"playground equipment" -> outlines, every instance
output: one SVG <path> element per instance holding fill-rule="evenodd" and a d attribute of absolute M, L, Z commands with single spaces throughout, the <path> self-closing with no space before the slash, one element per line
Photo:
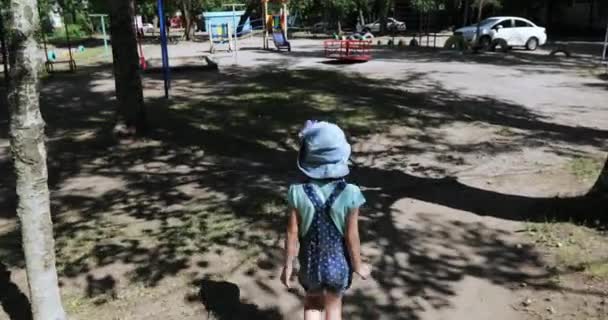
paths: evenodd
<path fill-rule="evenodd" d="M 246 12 L 242 11 L 236 11 L 237 4 L 231 4 L 233 11 L 209 12 L 204 12 L 203 15 L 206 25 L 205 27 L 209 35 L 210 47 L 210 52 L 214 53 L 219 50 L 223 50 L 236 53 L 237 50 L 238 28 L 237 24 L 241 17 Z M 243 31 L 250 31 L 251 27 L 248 20 L 243 26 Z"/>
<path fill-rule="evenodd" d="M 277 50 L 285 49 L 291 52 L 291 45 L 287 37 L 288 26 L 287 19 L 288 15 L 287 4 L 288 0 L 262 0 L 263 4 L 263 16 L 267 18 L 264 25 L 263 48 L 265 49 L 269 49 L 269 34 L 272 34 L 272 39 Z M 278 14 L 274 14 L 270 15 L 268 9 L 268 2 L 276 2 L 282 4 Z"/>
<path fill-rule="evenodd" d="M 172 68 L 170 64 L 168 48 L 168 42 L 169 38 L 164 7 L 164 0 L 157 0 L 157 12 L 159 19 L 160 32 L 161 58 L 162 65 L 161 69 L 163 76 L 165 98 L 168 99 L 171 87 L 171 70 L 202 70 L 200 69 L 208 70 L 217 70 L 217 64 L 208 57 L 204 56 L 184 57 L 180 57 L 180 60 L 184 61 L 184 58 L 193 58 L 191 62 L 186 60 L 186 64 L 179 65 Z M 148 71 L 154 72 L 160 68 L 149 67 Z M 203 61 L 207 62 L 203 65 L 198 63 Z"/>
<path fill-rule="evenodd" d="M 161 43 L 162 67 L 164 84 L 165 98 L 169 99 L 169 92 L 171 84 L 170 79 L 170 69 L 168 53 L 167 42 L 167 27 L 165 19 L 164 4 L 164 0 L 157 0 L 157 8 L 158 12 L 160 29 Z"/>
<path fill-rule="evenodd" d="M 335 32 L 333 36 L 335 40 L 367 40 L 374 39 L 374 35 L 370 32 L 361 31 L 359 32 L 354 32 L 348 35 L 340 35 L 336 33 Z"/>
<path fill-rule="evenodd" d="M 104 47 L 104 53 L 106 57 L 109 57 L 110 55 L 108 41 L 109 38 L 106 31 L 106 20 L 108 16 L 107 14 L 89 14 L 89 17 L 94 18 L 98 18 L 100 19 L 101 29 L 103 37 Z"/>
<path fill-rule="evenodd" d="M 372 59 L 371 48 L 372 40 L 324 40 L 325 57 L 331 59 L 335 59 L 339 61 L 350 62 L 366 62 Z"/>
<path fill-rule="evenodd" d="M 64 11 L 62 8 L 57 10 L 61 10 L 61 14 L 64 20 L 65 34 L 65 38 L 68 50 L 68 55 L 67 59 L 57 59 L 53 60 L 49 58 L 55 56 L 53 57 L 57 58 L 57 56 L 53 51 L 49 52 L 47 45 L 47 41 L 46 36 L 44 32 L 42 34 L 43 46 L 46 60 L 45 65 L 46 70 L 48 73 L 52 73 L 55 71 L 54 66 L 57 64 L 69 64 L 69 71 L 72 72 L 76 71 L 77 68 L 76 63 L 73 57 L 71 40 L 69 34 L 68 25 L 65 21 L 66 21 Z M 37 9 L 40 10 L 40 7 Z"/>
<path fill-rule="evenodd" d="M 222 24 L 208 24 L 207 29 L 209 34 L 210 48 L 210 53 L 215 53 L 221 46 L 225 47 L 225 51 L 231 52 L 236 49 L 235 42 L 236 42 L 235 31 L 232 24 L 228 23 L 224 23 Z"/>

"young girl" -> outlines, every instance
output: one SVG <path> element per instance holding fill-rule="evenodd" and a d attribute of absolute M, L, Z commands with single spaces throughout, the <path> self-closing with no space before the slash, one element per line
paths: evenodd
<path fill-rule="evenodd" d="M 300 134 L 301 144 L 298 161 L 298 167 L 308 178 L 308 183 L 291 185 L 288 192 L 289 214 L 285 251 L 285 263 L 281 277 L 283 284 L 289 288 L 293 269 L 293 261 L 298 251 L 297 245 L 299 240 L 299 267 L 298 278 L 306 293 L 304 304 L 304 320 L 321 320 L 321 311 L 325 311 L 325 320 L 341 320 L 342 302 L 342 294 L 350 287 L 353 271 L 365 280 L 370 274 L 369 266 L 362 263 L 360 255 L 360 242 L 358 230 L 359 207 L 366 202 L 358 186 L 345 183 L 344 178 L 349 174 L 348 161 L 352 150 L 339 126 L 325 122 L 308 122 Z"/>

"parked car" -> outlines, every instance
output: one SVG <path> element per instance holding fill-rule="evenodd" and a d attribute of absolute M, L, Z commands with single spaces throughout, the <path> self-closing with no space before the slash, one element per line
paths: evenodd
<path fill-rule="evenodd" d="M 143 33 L 153 33 L 155 32 L 155 28 L 153 24 L 149 23 L 144 23 L 142 27 Z"/>
<path fill-rule="evenodd" d="M 329 27 L 328 23 L 326 22 L 318 22 L 313 25 L 312 30 L 313 33 L 322 33 L 327 31 Z"/>
<path fill-rule="evenodd" d="M 390 31 L 404 31 L 406 30 L 406 26 L 405 22 L 399 21 L 393 18 L 387 18 L 387 29 Z M 367 24 L 364 25 L 363 31 L 368 32 L 380 32 L 381 28 L 381 25 L 380 20 L 375 21 L 375 22 Z"/>
<path fill-rule="evenodd" d="M 547 39 L 546 28 L 538 26 L 526 19 L 518 17 L 491 17 L 480 22 L 480 37 L 479 42 L 482 47 L 487 48 L 493 44 L 503 40 L 508 47 L 524 47 L 529 50 L 533 51 L 546 43 Z M 462 36 L 465 40 L 471 42 L 476 41 L 477 31 L 477 25 L 473 25 L 457 29 L 453 34 Z"/>

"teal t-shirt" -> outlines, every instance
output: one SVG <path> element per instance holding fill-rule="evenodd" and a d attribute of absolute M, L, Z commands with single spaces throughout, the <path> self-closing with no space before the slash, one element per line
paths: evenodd
<path fill-rule="evenodd" d="M 352 209 L 361 207 L 366 201 L 358 186 L 348 184 L 332 205 L 331 218 L 338 229 L 344 236 L 347 216 Z M 300 219 L 299 232 L 301 238 L 307 233 L 312 221 L 315 211 L 314 206 L 306 194 L 303 188 L 304 184 L 292 184 L 289 189 L 287 199 L 290 209 L 297 209 Z M 322 202 L 325 202 L 335 188 L 335 182 L 329 182 L 312 180 L 313 190 L 318 193 L 317 194 Z"/>

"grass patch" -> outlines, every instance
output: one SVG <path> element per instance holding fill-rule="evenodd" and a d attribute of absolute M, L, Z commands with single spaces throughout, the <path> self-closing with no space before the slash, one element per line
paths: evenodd
<path fill-rule="evenodd" d="M 593 158 L 576 158 L 571 160 L 568 166 L 571 172 L 580 180 L 585 181 L 594 180 L 599 174 L 602 168 L 602 163 L 600 160 Z"/>
<path fill-rule="evenodd" d="M 507 127 L 501 127 L 496 133 L 501 136 L 509 137 L 517 135 L 516 134 L 516 132 Z"/>
<path fill-rule="evenodd" d="M 599 231 L 583 226 L 576 225 L 571 223 L 560 223 L 546 222 L 544 223 L 532 223 L 528 224 L 527 229 L 528 234 L 538 246 L 543 247 L 549 254 L 549 263 L 551 268 L 563 272 L 578 272 L 592 278 L 608 281 L 608 240 L 606 231 Z"/>

